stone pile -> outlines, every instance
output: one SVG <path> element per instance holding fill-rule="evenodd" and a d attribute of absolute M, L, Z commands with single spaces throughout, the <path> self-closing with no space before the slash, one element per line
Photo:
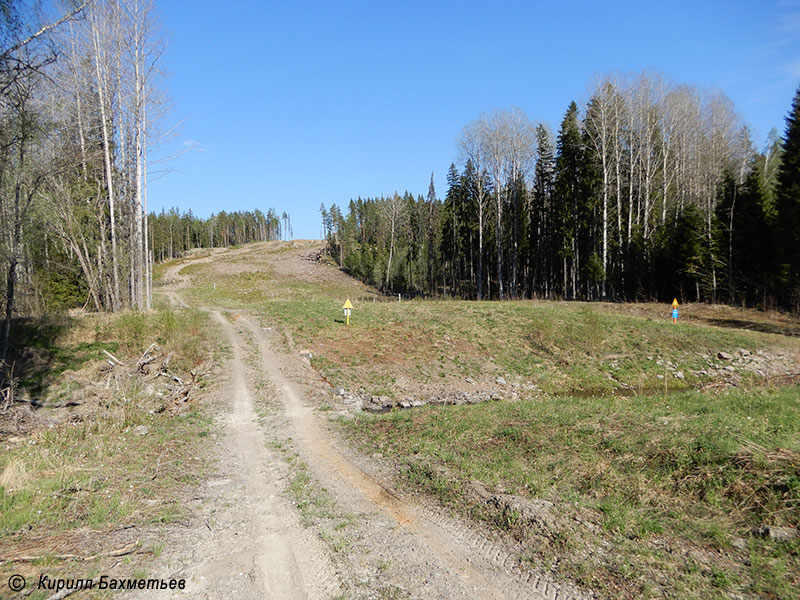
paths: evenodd
<path fill-rule="evenodd" d="M 341 387 L 335 387 L 331 391 L 336 400 L 354 409 L 369 412 L 388 412 L 394 410 L 409 409 L 427 405 L 466 405 L 519 397 L 521 390 L 532 391 L 539 390 L 535 385 L 514 383 L 507 385 L 503 377 L 498 377 L 497 382 L 503 389 L 484 389 L 407 395 L 401 398 L 395 398 L 385 395 L 354 394 Z M 475 384 L 471 378 L 466 379 L 467 383 Z"/>

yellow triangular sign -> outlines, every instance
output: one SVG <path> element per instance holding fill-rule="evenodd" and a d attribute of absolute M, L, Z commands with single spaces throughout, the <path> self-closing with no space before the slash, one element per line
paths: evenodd
<path fill-rule="evenodd" d="M 353 307 L 349 298 L 348 298 L 345 303 L 343 307 L 343 309 L 352 309 Z"/>
<path fill-rule="evenodd" d="M 679 304 L 676 298 L 673 301 L 672 306 L 673 308 L 677 308 L 679 305 Z"/>

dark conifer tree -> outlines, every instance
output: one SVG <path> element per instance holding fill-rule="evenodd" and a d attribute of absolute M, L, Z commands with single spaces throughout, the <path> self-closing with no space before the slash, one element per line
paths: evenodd
<path fill-rule="evenodd" d="M 444 202 L 441 216 L 440 255 L 444 264 L 445 279 L 449 281 L 450 294 L 457 295 L 458 285 L 457 281 L 461 279 L 458 267 L 459 258 L 461 251 L 458 236 L 459 226 L 457 221 L 458 215 L 458 200 L 461 192 L 460 175 L 455 165 L 451 163 L 447 174 L 448 190 Z"/>
<path fill-rule="evenodd" d="M 715 245 L 722 250 L 726 260 L 726 269 L 720 272 L 720 278 L 718 282 L 720 289 L 727 290 L 728 299 L 731 303 L 736 296 L 738 272 L 734 272 L 738 266 L 738 254 L 734 250 L 734 240 L 739 223 L 738 218 L 741 207 L 736 205 L 740 190 L 732 173 L 726 169 L 719 191 L 717 204 L 714 217 L 715 221 L 713 228 L 716 236 Z"/>
<path fill-rule="evenodd" d="M 553 219 L 551 204 L 554 184 L 555 162 L 552 141 L 547 128 L 540 124 L 537 128 L 536 134 L 537 138 L 536 160 L 532 193 L 530 197 L 530 210 L 528 236 L 529 263 L 530 267 L 527 284 L 529 297 L 533 297 L 535 289 L 548 298 L 552 292 L 554 283 L 552 279 L 554 255 L 557 249 L 553 247 L 554 235 L 551 226 Z"/>
<path fill-rule="evenodd" d="M 558 153 L 556 161 L 555 188 L 553 207 L 557 240 L 556 244 L 558 256 L 561 260 L 561 292 L 566 297 L 575 298 L 577 293 L 579 260 L 577 238 L 579 227 L 581 195 L 581 173 L 583 158 L 583 150 L 577 105 L 573 100 L 570 104 L 562 121 L 558 137 Z"/>
<path fill-rule="evenodd" d="M 426 200 L 426 228 L 427 232 L 425 245 L 426 249 L 427 265 L 427 287 L 428 295 L 432 296 L 435 287 L 439 269 L 437 267 L 438 263 L 437 222 L 439 218 L 440 208 L 440 203 L 437 198 L 434 183 L 434 176 L 431 172 L 428 194 Z"/>
<path fill-rule="evenodd" d="M 780 238 L 780 276 L 782 287 L 782 302 L 788 307 L 794 310 L 800 309 L 800 88 L 798 88 L 789 114 L 786 119 L 787 123 L 784 137 L 782 162 L 778 176 L 778 183 L 776 197 L 777 219 Z"/>
<path fill-rule="evenodd" d="M 694 292 L 694 300 L 701 301 L 701 283 L 705 267 L 706 251 L 705 220 L 702 213 L 696 205 L 689 205 L 683 212 L 677 221 L 674 234 L 671 254 L 673 265 L 673 271 L 670 275 L 674 282 L 673 293 L 676 297 L 687 298 L 690 291 Z"/>
<path fill-rule="evenodd" d="M 602 193 L 602 180 L 600 160 L 596 152 L 592 150 L 588 134 L 584 129 L 581 135 L 581 153 L 578 212 L 576 222 L 576 245 L 578 249 L 577 256 L 581 258 L 579 274 L 583 288 L 582 298 L 593 299 L 604 295 L 606 274 L 600 257 L 601 253 L 603 218 L 601 213 Z"/>
<path fill-rule="evenodd" d="M 774 274 L 768 259 L 775 254 L 775 243 L 774 236 L 770 234 L 768 215 L 770 200 L 762 161 L 757 157 L 753 162 L 751 170 L 739 193 L 734 215 L 733 256 L 734 266 L 733 273 L 743 298 L 753 304 L 760 303 L 763 308 L 768 294 L 774 293 Z M 739 298 L 730 298 L 731 303 L 739 303 Z"/>

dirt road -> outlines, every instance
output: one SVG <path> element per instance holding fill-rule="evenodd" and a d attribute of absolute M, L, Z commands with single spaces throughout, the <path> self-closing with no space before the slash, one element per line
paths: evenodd
<path fill-rule="evenodd" d="M 230 352 L 220 399 L 224 412 L 217 422 L 217 476 L 204 487 L 201 508 L 192 527 L 180 534 L 168 533 L 158 565 L 160 577 L 186 577 L 186 589 L 181 598 L 337 598 L 504 599 L 515 598 L 552 599 L 583 598 L 587 596 L 565 585 L 555 584 L 545 573 L 520 562 L 510 543 L 443 513 L 423 499 L 405 497 L 387 486 L 374 463 L 351 449 L 330 430 L 328 417 L 309 401 L 309 395 L 324 385 L 307 363 L 283 350 L 277 333 L 263 326 L 254 314 L 203 307 L 211 312 L 224 333 Z M 307 465 L 310 489 L 325 496 L 325 518 L 307 519 L 288 489 L 299 482 L 294 476 L 298 464 Z M 180 291 L 191 283 L 179 274 L 192 260 L 167 271 L 161 291 L 175 305 L 186 306 Z M 219 254 L 195 260 L 210 263 Z"/>

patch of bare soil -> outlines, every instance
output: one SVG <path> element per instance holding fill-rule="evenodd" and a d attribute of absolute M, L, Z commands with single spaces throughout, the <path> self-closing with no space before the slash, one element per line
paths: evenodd
<path fill-rule="evenodd" d="M 224 329 L 232 348 L 229 374 L 218 399 L 226 412 L 219 420 L 220 431 L 216 450 L 217 464 L 214 477 L 198 492 L 203 505 L 195 514 L 193 527 L 180 531 L 171 531 L 165 537 L 166 552 L 157 567 L 159 577 L 187 580 L 186 592 L 181 596 L 192 598 L 332 598 L 339 590 L 340 585 L 321 540 L 300 526 L 298 515 L 283 496 L 289 469 L 275 452 L 268 449 L 255 411 L 249 377 L 245 374 L 245 340 L 236 334 L 234 327 L 217 311 L 213 315 Z M 132 598 L 173 597 L 173 592 L 156 593 L 131 593 Z"/>
<path fill-rule="evenodd" d="M 290 242 L 269 242 L 252 246 L 247 259 L 254 261 L 262 260 L 267 262 L 280 281 L 303 281 L 326 285 L 331 285 L 349 291 L 353 297 L 377 297 L 381 296 L 374 289 L 349 276 L 323 253 L 324 244 L 317 240 L 297 240 Z M 219 265 L 223 271 L 231 267 Z"/>

